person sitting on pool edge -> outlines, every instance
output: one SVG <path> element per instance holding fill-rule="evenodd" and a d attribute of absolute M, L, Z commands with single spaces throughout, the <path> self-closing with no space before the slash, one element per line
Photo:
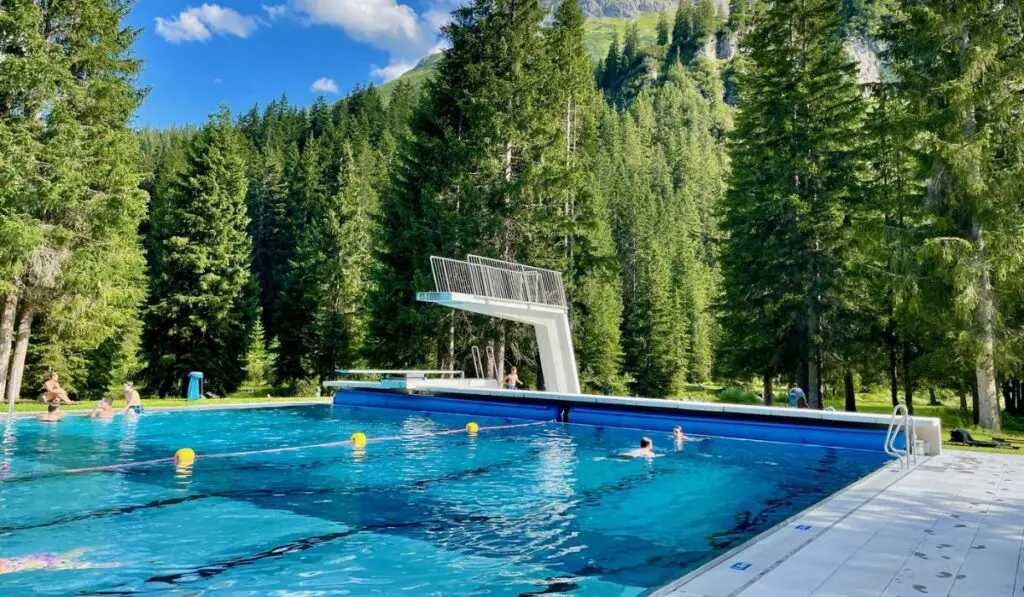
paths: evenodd
<path fill-rule="evenodd" d="M 89 418 L 96 419 L 111 419 L 115 416 L 116 412 L 112 406 L 113 398 L 109 397 L 103 397 L 95 408 L 89 413 Z"/>
<path fill-rule="evenodd" d="M 503 383 L 506 389 L 515 390 L 520 382 L 518 376 L 516 367 L 512 367 L 509 374 L 504 378 Z"/>
<path fill-rule="evenodd" d="M 55 423 L 60 421 L 64 416 L 62 412 L 60 412 L 60 402 L 58 401 L 48 402 L 47 413 L 41 414 L 37 419 L 42 422 L 50 422 Z"/>
<path fill-rule="evenodd" d="M 640 447 L 623 454 L 623 456 L 630 458 L 653 458 L 661 455 L 659 455 L 654 453 L 652 440 L 648 437 L 642 437 L 640 441 Z"/>
<path fill-rule="evenodd" d="M 139 393 L 135 390 L 132 381 L 126 381 L 123 385 L 123 389 L 126 402 L 125 413 L 132 412 L 137 415 L 142 413 L 144 409 L 142 403 Z"/>

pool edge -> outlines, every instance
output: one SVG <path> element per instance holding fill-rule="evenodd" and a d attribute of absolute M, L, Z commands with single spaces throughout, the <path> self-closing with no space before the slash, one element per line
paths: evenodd
<path fill-rule="evenodd" d="M 696 569 L 660 587 L 641 593 L 645 597 L 734 597 L 819 538 L 827 531 L 841 522 L 910 473 L 914 468 L 893 468 L 897 461 L 889 461 L 867 475 L 853 482 L 836 492 L 713 559 Z M 826 509 L 829 504 L 866 488 L 870 488 L 869 494 L 862 497 L 849 507 L 841 510 L 836 518 L 809 536 L 796 538 L 790 543 L 792 547 L 766 565 L 758 568 L 757 573 L 748 577 L 736 577 L 741 583 L 714 593 L 700 592 L 683 592 L 685 586 L 714 571 L 720 570 L 721 566 L 746 551 L 770 539 L 781 536 L 782 532 L 790 529 L 796 522 L 810 518 L 813 514 Z M 921 457 L 919 464 L 926 464 L 932 457 Z M 877 482 L 878 487 L 870 487 Z M 736 569 L 737 574 L 744 572 Z"/>

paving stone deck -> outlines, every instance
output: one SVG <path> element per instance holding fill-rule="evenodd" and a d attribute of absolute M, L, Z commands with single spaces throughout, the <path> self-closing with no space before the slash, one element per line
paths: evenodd
<path fill-rule="evenodd" d="M 915 597 L 924 596 L 987 597 L 1024 595 L 1024 456 L 948 451 L 942 455 L 923 460 L 909 472 L 898 472 L 890 465 L 750 543 L 655 593 L 667 597 Z"/>

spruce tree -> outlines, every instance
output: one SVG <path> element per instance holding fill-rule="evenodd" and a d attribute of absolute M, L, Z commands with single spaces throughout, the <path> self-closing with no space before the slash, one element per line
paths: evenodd
<path fill-rule="evenodd" d="M 668 13 L 663 9 L 659 12 L 659 16 L 656 28 L 656 43 L 660 46 L 666 46 L 669 44 L 671 36 L 671 26 L 668 19 Z"/>
<path fill-rule="evenodd" d="M 732 185 L 726 201 L 723 227 L 727 235 L 723 251 L 724 293 L 722 320 L 730 346 L 744 346 L 744 372 L 768 374 L 777 366 L 797 376 L 814 407 L 821 407 L 819 371 L 823 345 L 831 332 L 827 326 L 840 307 L 844 276 L 848 275 L 851 226 L 859 209 L 858 178 L 863 170 L 858 144 L 863 128 L 863 104 L 851 64 L 839 33 L 838 0 L 777 0 L 746 38 L 749 50 L 749 69 L 743 73 L 739 111 L 734 138 Z"/>
<path fill-rule="evenodd" d="M 23 383 L 34 386 L 38 381 L 25 379 L 25 365 L 30 349 L 50 366 L 70 366 L 68 385 L 84 379 L 86 368 L 80 356 L 130 332 L 141 296 L 140 279 L 143 263 L 137 229 L 145 211 L 136 139 L 128 125 L 143 97 L 134 84 L 142 64 L 131 54 L 138 33 L 121 25 L 132 3 L 119 1 L 98 3 L 56 3 L 6 2 L 0 12 L 0 163 L 0 232 L 5 236 L 0 255 L 0 383 L 11 401 L 18 399 Z"/>
<path fill-rule="evenodd" d="M 152 391 L 162 396 L 177 392 L 189 371 L 203 371 L 206 375 L 206 387 L 217 393 L 230 392 L 238 387 L 245 378 L 245 357 L 257 309 L 250 272 L 251 241 L 248 235 L 245 202 L 247 181 L 242 142 L 226 110 L 213 114 L 209 122 L 190 142 L 185 166 L 170 184 L 164 217 L 153 223 L 152 232 L 160 241 L 162 258 L 157 267 L 151 267 L 149 301 L 145 320 L 144 347 L 148 362 L 145 374 Z"/>
<path fill-rule="evenodd" d="M 1019 90 L 1024 70 L 1024 54 L 1020 48 L 1021 12 L 1018 3 L 983 1 L 966 3 L 907 0 L 901 4 L 901 15 L 882 33 L 890 48 L 887 57 L 895 70 L 894 96 L 905 103 L 908 116 L 902 134 L 918 159 L 927 188 L 925 207 L 937 225 L 927 244 L 957 271 L 956 304 L 968 306 L 974 322 L 969 331 L 979 406 L 979 424 L 986 429 L 999 430 L 1001 422 L 998 406 L 996 363 L 999 350 L 1001 281 L 1015 278 L 1024 254 L 1015 239 L 1022 215 L 1018 182 L 1022 173 L 1020 141 L 1024 132 L 1019 117 L 1023 107 Z"/>
<path fill-rule="evenodd" d="M 620 56 L 618 32 L 615 31 L 604 62 L 600 87 L 607 91 L 613 90 L 619 80 L 622 60 Z"/>
<path fill-rule="evenodd" d="M 556 150 L 555 173 L 551 186 L 563 190 L 562 209 L 567 229 L 561 241 L 564 245 L 564 265 L 573 331 L 582 386 L 587 390 L 608 393 L 623 393 L 626 388 L 621 372 L 622 357 L 620 334 L 622 308 L 621 291 L 606 201 L 594 173 L 599 151 L 598 124 L 603 111 L 603 104 L 588 73 L 589 63 L 585 43 L 584 16 L 576 0 L 565 0 L 556 8 L 554 24 L 545 32 L 548 38 L 547 53 L 554 64 L 549 93 L 555 98 L 560 109 L 551 113 L 557 120 L 558 142 L 553 146 Z"/>

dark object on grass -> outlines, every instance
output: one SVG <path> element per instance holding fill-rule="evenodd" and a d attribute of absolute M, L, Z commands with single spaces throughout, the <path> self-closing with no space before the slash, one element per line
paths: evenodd
<path fill-rule="evenodd" d="M 1005 442 L 987 441 L 980 441 L 973 438 L 966 429 L 955 428 L 950 430 L 950 441 L 953 443 L 962 444 L 967 446 L 976 447 L 1001 448 L 1009 448 L 1016 449 L 1015 447 L 1007 445 Z"/>

